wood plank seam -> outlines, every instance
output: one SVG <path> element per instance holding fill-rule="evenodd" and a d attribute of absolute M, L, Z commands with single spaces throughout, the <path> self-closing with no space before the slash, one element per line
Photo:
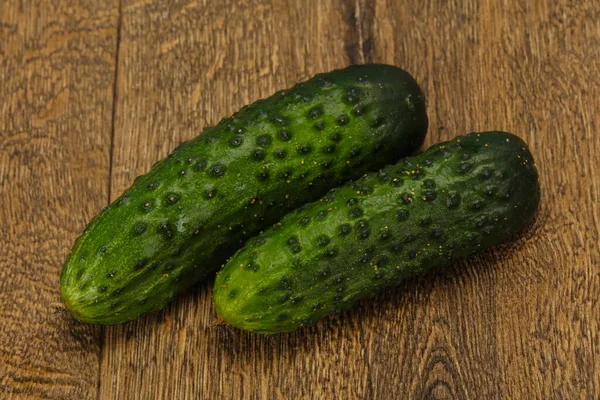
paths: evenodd
<path fill-rule="evenodd" d="M 113 91 L 111 117 L 111 131 L 109 151 L 109 166 L 108 177 L 107 200 L 107 205 L 111 203 L 112 189 L 113 162 L 114 154 L 114 143 L 116 127 L 116 116 L 118 100 L 119 59 L 120 55 L 122 24 L 122 0 L 118 0 L 118 17 L 117 22 L 116 45 L 114 61 L 115 62 L 114 71 Z M 99 334 L 98 375 L 97 391 L 96 396 L 97 400 L 101 400 L 102 374 L 102 367 L 105 343 L 105 327 L 101 325 Z"/>

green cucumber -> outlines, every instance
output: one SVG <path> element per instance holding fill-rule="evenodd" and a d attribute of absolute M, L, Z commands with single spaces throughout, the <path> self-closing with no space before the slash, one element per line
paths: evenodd
<path fill-rule="evenodd" d="M 289 214 L 262 234 L 250 240 L 230 260 L 218 274 L 213 291 L 216 311 L 226 322 L 241 329 L 267 334 L 292 331 L 300 327 L 313 324 L 326 315 L 345 311 L 360 299 L 371 296 L 382 288 L 398 284 L 405 278 L 443 266 L 504 241 L 521 229 L 534 213 L 539 203 L 540 193 L 537 173 L 532 156 L 523 140 L 503 131 L 470 134 L 432 147 L 422 154 L 404 160 L 331 191 L 324 197 Z"/>
<path fill-rule="evenodd" d="M 301 204 L 318 199 L 334 186 L 413 153 L 422 143 L 428 126 L 423 95 L 413 78 L 400 68 L 384 65 L 354 66 L 320 75 L 244 108 L 214 127 L 207 128 L 199 137 L 180 145 L 165 159 L 159 162 L 146 174 L 138 178 L 124 194 L 95 217 L 76 242 L 64 266 L 61 277 L 61 296 L 74 317 L 85 322 L 104 324 L 121 323 L 162 308 L 178 293 L 216 272 L 221 264 L 250 237 L 255 235 Z"/>

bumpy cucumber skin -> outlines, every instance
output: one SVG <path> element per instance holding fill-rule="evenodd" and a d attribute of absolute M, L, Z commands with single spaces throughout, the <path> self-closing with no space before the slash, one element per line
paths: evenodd
<path fill-rule="evenodd" d="M 177 147 L 169 157 L 159 162 L 94 219 L 76 242 L 64 266 L 61 277 L 61 296 L 74 317 L 89 323 L 110 324 L 121 323 L 162 308 L 178 293 L 216 272 L 221 264 L 250 237 L 276 222 L 284 215 L 301 204 L 318 199 L 332 187 L 412 153 L 421 145 L 428 127 L 423 94 L 413 78 L 400 68 L 383 65 L 352 66 L 318 76 L 246 107 L 196 138 Z"/>
<path fill-rule="evenodd" d="M 331 191 L 319 201 L 303 206 L 260 235 L 247 242 L 218 274 L 213 291 L 216 311 L 229 324 L 242 329 L 267 334 L 292 331 L 302 326 L 311 325 L 324 316 L 346 310 L 360 299 L 368 297 L 385 287 L 398 284 L 405 278 L 445 265 L 502 242 L 521 229 L 534 213 L 539 203 L 540 193 L 537 173 L 532 156 L 524 142 L 512 134 L 501 132 L 487 132 L 470 134 L 434 146 L 418 156 L 405 159 L 376 173 L 370 173 L 358 180 Z"/>

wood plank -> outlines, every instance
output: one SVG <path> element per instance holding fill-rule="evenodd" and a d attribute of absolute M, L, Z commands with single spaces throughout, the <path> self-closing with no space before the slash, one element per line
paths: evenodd
<path fill-rule="evenodd" d="M 390 393 L 403 393 L 412 398 L 598 398 L 600 394 L 600 283 L 598 242 L 600 140 L 596 132 L 600 121 L 597 111 L 600 106 L 600 8 L 594 2 L 545 1 L 410 1 L 376 0 L 374 23 L 368 27 L 373 33 L 372 60 L 399 64 L 414 72 L 426 91 L 430 119 L 429 144 L 474 130 L 502 129 L 517 133 L 530 144 L 540 172 L 543 191 L 542 205 L 533 228 L 513 244 L 506 244 L 411 287 L 408 298 L 406 292 L 390 293 L 385 299 L 386 306 L 370 303 L 362 318 L 373 346 L 369 347 L 369 377 L 374 386 L 373 398 L 388 398 Z"/>
<path fill-rule="evenodd" d="M 55 305 L 59 303 L 59 277 L 62 264 L 74 240 L 82 231 L 86 223 L 107 203 L 116 40 L 118 14 L 117 1 L 97 2 L 76 1 L 65 3 L 29 1 L 0 1 L 0 197 L 4 200 L 0 215 L 0 398 L 96 398 L 99 377 L 99 328 L 73 323 L 71 319 L 57 312 Z"/>
<path fill-rule="evenodd" d="M 360 61 L 354 2 L 349 2 L 341 7 L 332 2 L 269 1 L 230 1 L 220 2 L 179 1 L 167 5 L 159 1 L 124 1 L 118 86 L 114 164 L 113 197 L 118 196 L 138 174 L 145 172 L 155 161 L 164 156 L 179 142 L 199 134 L 204 126 L 216 123 L 242 106 L 317 73 Z M 352 328 L 329 333 L 327 328 L 314 330 L 312 334 L 267 339 L 211 327 L 215 319 L 209 286 L 205 283 L 195 292 L 178 300 L 164 312 L 124 326 L 106 328 L 102 368 L 101 398 L 274 398 L 278 396 L 305 397 L 310 393 L 364 393 L 365 363 L 361 361 L 360 339 Z M 352 382 L 345 381 L 346 372 L 336 368 L 340 346 L 348 346 L 349 352 L 342 360 L 359 366 Z M 331 335 L 349 337 L 352 343 L 331 339 Z M 321 330 L 328 333 L 313 344 Z M 305 383 L 288 378 L 302 376 Z M 309 358 L 303 363 L 296 355 Z M 295 368 L 294 376 L 286 373 Z"/>

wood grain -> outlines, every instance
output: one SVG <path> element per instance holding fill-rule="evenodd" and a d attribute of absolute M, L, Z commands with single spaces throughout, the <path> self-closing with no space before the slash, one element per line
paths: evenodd
<path fill-rule="evenodd" d="M 12 1 L 0 5 L 0 191 L 9 201 L 0 211 L 0 305 L 0 396 L 81 398 L 366 399 L 518 399 L 525 398 L 595 399 L 600 397 L 600 138 L 600 7 L 594 1 L 358 0 L 190 1 L 124 0 L 103 3 L 102 7 L 79 2 L 68 7 L 34 6 Z M 540 171 L 544 199 L 533 226 L 514 241 L 443 271 L 404 284 L 342 316 L 292 334 L 265 338 L 216 325 L 209 283 L 202 284 L 161 312 L 122 326 L 98 329 L 55 317 L 48 305 L 57 299 L 59 270 L 70 244 L 93 214 L 178 144 L 242 106 L 322 71 L 362 62 L 385 62 L 404 67 L 417 78 L 427 95 L 430 127 L 427 145 L 475 130 L 500 129 L 515 132 L 529 143 Z"/>
<path fill-rule="evenodd" d="M 63 3 L 30 1 L 30 2 L 0 2 L 0 195 L 3 200 L 0 215 L 0 398 L 92 398 L 96 396 L 99 376 L 99 328 L 78 324 L 56 311 L 59 303 L 59 271 L 68 251 L 86 223 L 107 203 L 113 95 L 114 67 L 118 13 L 113 0 L 97 4 L 90 2 L 70 2 L 68 9 Z"/>

